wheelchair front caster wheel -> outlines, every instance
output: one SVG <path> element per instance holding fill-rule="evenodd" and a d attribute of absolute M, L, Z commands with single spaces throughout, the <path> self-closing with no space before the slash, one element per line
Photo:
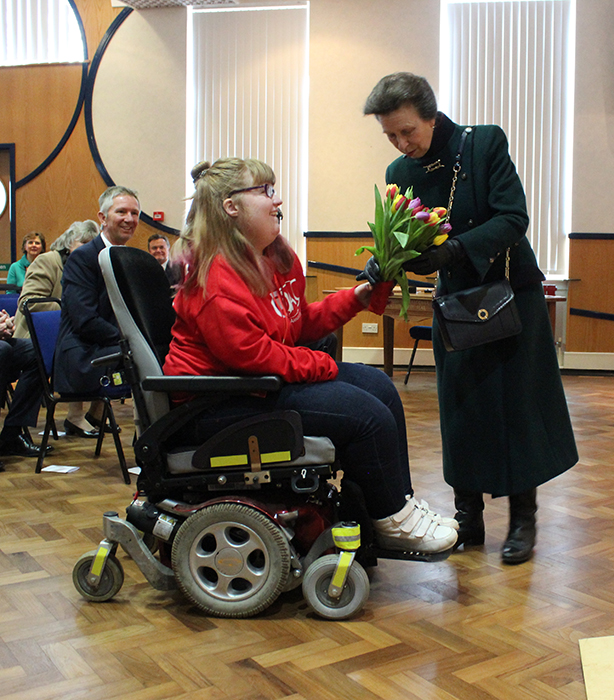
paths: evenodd
<path fill-rule="evenodd" d="M 93 586 L 88 579 L 91 566 L 97 552 L 93 550 L 81 556 L 73 568 L 73 584 L 82 597 L 92 602 L 103 602 L 113 598 L 122 587 L 124 580 L 124 573 L 122 565 L 116 557 L 111 555 L 107 559 L 97 586 Z"/>
<path fill-rule="evenodd" d="M 352 562 L 344 588 L 339 598 L 330 597 L 328 590 L 332 578 L 336 570 L 338 555 L 332 554 L 320 558 L 310 565 L 305 574 L 302 585 L 303 595 L 314 612 L 324 618 L 334 620 L 342 620 L 350 617 L 361 609 L 369 597 L 370 586 L 368 577 L 363 567 L 356 561 Z"/>

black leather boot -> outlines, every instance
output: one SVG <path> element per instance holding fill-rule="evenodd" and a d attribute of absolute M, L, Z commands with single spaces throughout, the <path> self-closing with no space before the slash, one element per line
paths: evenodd
<path fill-rule="evenodd" d="M 454 499 L 456 510 L 455 518 L 459 524 L 458 537 L 455 547 L 456 548 L 463 544 L 467 546 L 484 544 L 485 538 L 485 530 L 483 516 L 484 503 L 482 493 L 476 492 L 467 492 L 454 489 Z"/>
<path fill-rule="evenodd" d="M 502 549 L 502 562 L 508 564 L 518 564 L 529 560 L 532 556 L 536 538 L 536 519 L 535 515 L 537 510 L 536 495 L 536 488 L 523 493 L 515 495 L 509 497 L 510 515 L 510 522 L 508 535 Z"/>

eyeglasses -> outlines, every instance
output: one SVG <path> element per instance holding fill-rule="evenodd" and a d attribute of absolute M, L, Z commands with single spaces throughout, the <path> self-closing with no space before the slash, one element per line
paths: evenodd
<path fill-rule="evenodd" d="M 241 189 L 232 191 L 229 195 L 229 198 L 235 194 L 261 189 L 263 189 L 264 194 L 272 200 L 275 195 L 275 189 L 268 183 L 260 185 Z"/>

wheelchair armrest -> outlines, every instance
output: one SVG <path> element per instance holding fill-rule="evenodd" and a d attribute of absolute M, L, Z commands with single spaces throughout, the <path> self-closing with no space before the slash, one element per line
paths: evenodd
<path fill-rule="evenodd" d="M 226 392 L 241 393 L 247 393 L 267 391 L 278 391 L 282 385 L 282 379 L 277 376 L 256 376 L 252 377 L 234 376 L 157 376 L 157 377 L 144 377 L 141 382 L 142 388 L 147 391 L 174 392 L 184 392 L 194 394 Z"/>
<path fill-rule="evenodd" d="M 115 353 L 103 356 L 92 360 L 90 364 L 95 367 L 114 364 L 123 359 L 123 355 L 121 351 Z"/>

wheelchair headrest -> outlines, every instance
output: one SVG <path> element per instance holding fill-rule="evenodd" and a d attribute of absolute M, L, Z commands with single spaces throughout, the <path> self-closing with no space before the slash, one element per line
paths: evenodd
<path fill-rule="evenodd" d="M 109 256 L 118 288 L 131 315 L 146 340 L 156 354 L 161 366 L 168 352 L 171 337 L 171 331 L 175 318 L 171 297 L 170 284 L 162 267 L 152 255 L 139 249 L 119 246 L 109 248 Z"/>

